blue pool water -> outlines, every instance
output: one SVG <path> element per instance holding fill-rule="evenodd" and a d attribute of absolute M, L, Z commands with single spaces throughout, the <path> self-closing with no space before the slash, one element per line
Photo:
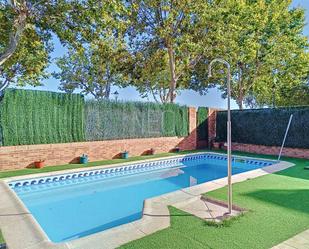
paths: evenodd
<path fill-rule="evenodd" d="M 225 156 L 219 158 L 210 159 L 205 157 L 177 162 L 169 168 L 153 169 L 145 169 L 141 172 L 134 172 L 131 174 L 117 175 L 112 173 L 73 179 L 22 186 L 22 184 L 16 184 L 16 187 L 12 187 L 17 194 L 49 237 L 51 241 L 56 242 L 66 241 L 82 237 L 139 219 L 142 217 L 143 202 L 145 199 L 160 195 L 227 176 L 227 162 Z M 245 162 L 235 160 L 232 165 L 232 173 L 236 174 L 266 166 L 271 164 L 271 162 L 263 161 L 257 161 Z"/>

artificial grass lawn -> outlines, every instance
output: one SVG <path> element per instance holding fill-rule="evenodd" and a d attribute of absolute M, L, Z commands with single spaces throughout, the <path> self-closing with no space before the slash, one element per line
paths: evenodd
<path fill-rule="evenodd" d="M 39 169 L 35 168 L 27 168 L 18 170 L 8 171 L 4 171 L 0 172 L 0 178 L 4 178 L 24 175 L 42 173 L 58 171 L 80 168 L 84 168 L 96 166 L 100 166 L 116 164 L 136 161 L 150 159 L 158 158 L 168 156 L 172 156 L 191 153 L 194 152 L 200 152 L 197 150 L 193 151 L 183 151 L 176 153 L 164 153 L 152 155 L 139 156 L 131 157 L 127 159 L 115 159 L 98 161 L 90 162 L 86 164 L 71 164 L 52 166 L 47 166 L 43 168 Z"/>
<path fill-rule="evenodd" d="M 0 231 L 0 244 L 1 244 L 5 243 L 1 230 Z"/>
<path fill-rule="evenodd" d="M 208 224 L 201 219 L 192 216 L 188 216 L 183 212 L 173 207 L 169 208 L 171 216 L 171 227 L 125 245 L 121 248 L 132 248 L 136 249 L 141 248 L 188 248 L 192 249 L 196 248 L 229 249 L 255 249 L 269 248 L 309 228 L 309 171 L 303 169 L 305 165 L 309 165 L 309 161 L 300 159 L 284 158 L 282 159 L 296 164 L 296 166 L 277 173 L 249 180 L 233 185 L 233 202 L 240 206 L 251 210 L 243 216 L 230 222 L 228 226 L 215 227 Z M 206 194 L 218 199 L 226 200 L 226 187 Z M 254 154 L 242 153 L 235 153 L 233 154 L 246 155 L 275 159 L 275 157 L 267 156 L 258 156 Z"/>

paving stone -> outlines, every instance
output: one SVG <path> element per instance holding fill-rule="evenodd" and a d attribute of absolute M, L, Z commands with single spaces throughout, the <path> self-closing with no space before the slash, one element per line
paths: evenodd
<path fill-rule="evenodd" d="M 291 238 L 276 246 L 271 249 L 309 249 L 309 229 Z"/>
<path fill-rule="evenodd" d="M 173 206 L 186 212 L 200 218 L 205 220 L 218 222 L 221 221 L 228 211 L 227 208 L 217 204 L 211 203 L 211 202 L 200 199 L 194 199 L 194 201 L 190 202 L 186 202 L 174 204 Z M 233 210 L 232 215 L 232 216 L 236 216 L 240 214 L 240 212 L 236 211 Z"/>

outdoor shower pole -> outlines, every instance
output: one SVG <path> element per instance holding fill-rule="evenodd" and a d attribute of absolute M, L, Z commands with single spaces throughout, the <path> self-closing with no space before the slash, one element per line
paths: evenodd
<path fill-rule="evenodd" d="M 281 148 L 279 154 L 278 159 L 276 160 L 280 161 L 284 145 L 285 145 L 286 138 L 291 124 L 293 118 L 293 114 L 291 114 L 289 120 L 286 131 L 284 137 Z"/>
<path fill-rule="evenodd" d="M 227 68 L 227 91 L 228 95 L 227 102 L 228 108 L 227 113 L 228 111 L 227 130 L 227 151 L 228 181 L 228 213 L 231 214 L 232 212 L 232 183 L 231 179 L 232 173 L 232 163 L 231 142 L 231 112 L 230 108 L 231 90 L 230 82 L 231 78 L 230 68 L 230 64 L 226 61 L 222 59 L 217 58 L 213 60 L 212 60 L 209 65 L 208 72 L 209 77 L 213 76 L 212 75 L 211 72 L 213 63 L 218 62 L 223 63 Z"/>

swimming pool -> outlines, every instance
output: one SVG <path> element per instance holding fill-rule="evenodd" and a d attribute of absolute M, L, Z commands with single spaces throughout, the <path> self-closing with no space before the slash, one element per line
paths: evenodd
<path fill-rule="evenodd" d="M 79 172 L 9 182 L 9 186 L 14 190 L 51 240 L 55 242 L 67 241 L 82 237 L 140 219 L 142 215 L 143 200 L 156 196 L 224 177 L 227 175 L 226 156 L 206 153 L 139 163 L 133 163 L 111 168 L 105 168 Z M 237 158 L 233 158 L 232 171 L 235 174 L 271 165 L 273 161 L 268 161 Z"/>

